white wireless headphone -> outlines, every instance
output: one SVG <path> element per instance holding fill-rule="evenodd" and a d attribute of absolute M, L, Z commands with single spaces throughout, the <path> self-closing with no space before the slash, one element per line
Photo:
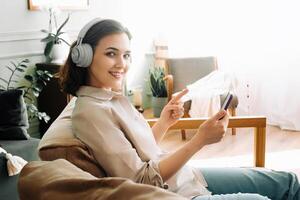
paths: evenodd
<path fill-rule="evenodd" d="M 100 18 L 96 18 L 92 20 L 82 28 L 78 35 L 77 42 L 77 44 L 72 48 L 71 52 L 71 56 L 72 60 L 76 65 L 78 67 L 88 67 L 92 63 L 93 57 L 93 49 L 91 45 L 87 43 L 82 43 L 82 41 L 89 29 L 94 25 L 104 20 L 105 19 Z"/>

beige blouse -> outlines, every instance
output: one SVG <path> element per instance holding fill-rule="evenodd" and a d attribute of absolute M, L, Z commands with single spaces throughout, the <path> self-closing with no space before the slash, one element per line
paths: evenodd
<path fill-rule="evenodd" d="M 119 93 L 115 92 L 88 86 L 81 86 L 77 93 L 78 98 L 72 115 L 72 125 L 75 136 L 88 146 L 93 152 L 95 158 L 103 168 L 109 176 L 115 176 L 128 178 L 138 183 L 142 183 L 149 184 L 161 187 L 190 198 L 197 195 L 210 194 L 210 192 L 206 189 L 207 185 L 201 173 L 186 166 L 182 169 L 165 183 L 162 180 L 158 166 L 159 160 L 165 155 L 157 145 L 151 129 L 144 118 L 131 104 L 126 97 Z"/>

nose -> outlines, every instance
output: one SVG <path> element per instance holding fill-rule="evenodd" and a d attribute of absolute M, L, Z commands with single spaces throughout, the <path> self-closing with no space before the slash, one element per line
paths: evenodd
<path fill-rule="evenodd" d="M 125 68 L 127 64 L 127 62 L 125 58 L 122 57 L 124 56 L 120 56 L 117 62 L 116 66 L 121 68 Z"/>

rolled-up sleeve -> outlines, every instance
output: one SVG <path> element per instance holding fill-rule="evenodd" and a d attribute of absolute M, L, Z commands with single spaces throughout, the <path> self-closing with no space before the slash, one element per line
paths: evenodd
<path fill-rule="evenodd" d="M 121 177 L 128 178 L 138 183 L 144 183 L 164 188 L 164 184 L 159 172 L 158 161 L 152 160 L 142 160 L 136 150 L 123 132 L 119 124 L 113 116 L 111 109 L 104 105 L 92 104 L 96 102 L 90 102 L 90 104 L 85 106 L 79 106 L 74 109 L 72 117 L 72 125 L 75 135 L 92 150 L 95 158 L 109 176 L 116 177 Z"/>

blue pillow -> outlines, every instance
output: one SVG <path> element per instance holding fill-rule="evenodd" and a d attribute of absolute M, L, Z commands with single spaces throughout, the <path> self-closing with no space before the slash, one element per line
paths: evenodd
<path fill-rule="evenodd" d="M 26 105 L 24 101 L 23 94 L 23 90 L 12 89 L 14 90 L 0 90 L 0 140 L 25 140 L 30 137 L 27 132 L 29 126 Z"/>

